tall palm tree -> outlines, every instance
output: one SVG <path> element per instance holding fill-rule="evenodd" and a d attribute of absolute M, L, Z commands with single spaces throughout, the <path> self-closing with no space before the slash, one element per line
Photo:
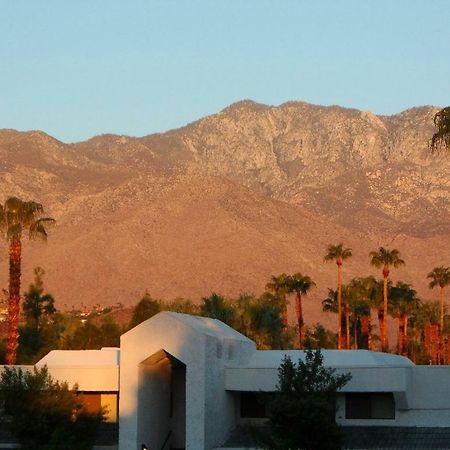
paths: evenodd
<path fill-rule="evenodd" d="M 287 285 L 288 293 L 296 293 L 296 312 L 298 328 L 299 342 L 300 347 L 302 347 L 304 334 L 303 331 L 304 324 L 302 302 L 302 295 L 307 295 L 310 289 L 316 286 L 316 285 L 309 276 L 304 276 L 300 273 L 296 273 L 289 277 Z"/>
<path fill-rule="evenodd" d="M 389 348 L 388 337 L 388 323 L 387 319 L 388 313 L 388 283 L 391 267 L 397 268 L 398 267 L 405 264 L 404 260 L 400 258 L 400 252 L 396 249 L 390 250 L 383 247 L 379 247 L 378 251 L 374 251 L 370 252 L 371 264 L 372 265 L 378 268 L 382 267 L 383 281 L 383 318 L 380 324 L 381 328 L 381 343 L 382 351 L 387 352 Z"/>
<path fill-rule="evenodd" d="M 273 292 L 280 303 L 282 308 L 283 316 L 283 324 L 286 329 L 288 325 L 287 306 L 286 294 L 288 293 L 288 285 L 289 277 L 285 272 L 277 276 L 272 276 L 270 280 L 266 285 L 265 288 L 271 292 Z"/>
<path fill-rule="evenodd" d="M 429 283 L 429 288 L 432 289 L 435 287 L 439 286 L 440 290 L 440 328 L 439 332 L 440 336 L 439 341 L 439 346 L 442 354 L 443 344 L 444 318 L 444 288 L 450 284 L 450 267 L 439 266 L 434 268 L 427 276 L 431 281 Z M 443 357 L 440 355 L 440 359 Z"/>
<path fill-rule="evenodd" d="M 433 135 L 431 141 L 431 149 L 434 150 L 441 146 L 443 146 L 450 150 L 450 106 L 444 108 L 437 113 L 434 118 L 434 124 L 437 128 L 436 132 Z"/>
<path fill-rule="evenodd" d="M 54 219 L 47 217 L 42 217 L 43 211 L 42 205 L 33 201 L 23 201 L 15 197 L 9 197 L 0 210 L 0 227 L 9 244 L 9 289 L 8 312 L 8 338 L 6 360 L 7 364 L 15 364 L 19 336 L 18 329 L 20 302 L 21 266 L 22 244 L 23 233 L 28 231 L 29 239 L 47 239 L 47 233 L 46 226 L 55 222 Z"/>
<path fill-rule="evenodd" d="M 348 348 L 348 342 L 346 347 L 343 344 L 342 321 L 342 271 L 343 261 L 351 257 L 352 255 L 352 249 L 348 248 L 344 248 L 343 243 L 340 243 L 336 245 L 330 244 L 327 248 L 327 252 L 324 258 L 325 261 L 336 261 L 337 269 L 337 291 L 338 313 L 338 349 L 344 348 Z"/>

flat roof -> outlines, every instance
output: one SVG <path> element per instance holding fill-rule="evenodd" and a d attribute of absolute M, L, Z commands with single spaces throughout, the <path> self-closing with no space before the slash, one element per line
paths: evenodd
<path fill-rule="evenodd" d="M 328 367 L 342 368 L 373 367 L 409 367 L 414 366 L 413 362 L 407 358 L 402 356 L 380 352 L 376 352 L 365 350 L 322 350 L 322 354 L 324 359 L 324 365 Z M 293 362 L 298 363 L 299 359 L 304 360 L 305 356 L 305 352 L 301 350 L 261 350 L 255 351 L 246 363 L 234 366 L 232 364 L 227 367 L 246 368 L 261 368 L 274 369 L 279 367 L 285 356 L 289 356 Z"/>
<path fill-rule="evenodd" d="M 100 350 L 55 350 L 51 351 L 39 361 L 36 363 L 36 367 L 40 367 L 46 365 L 49 367 L 118 367 L 120 362 L 120 349 L 118 348 L 107 347 Z"/>

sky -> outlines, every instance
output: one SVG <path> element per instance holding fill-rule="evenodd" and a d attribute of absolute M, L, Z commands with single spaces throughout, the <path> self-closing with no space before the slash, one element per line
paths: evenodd
<path fill-rule="evenodd" d="M 39 129 L 65 142 L 76 142 L 104 132 L 140 136 L 176 128 L 218 111 L 243 98 L 275 106 L 290 100 L 301 100 L 316 104 L 345 106 L 387 115 L 394 114 L 415 105 L 450 105 L 450 11 L 449 0 L 83 0 L 0 0 L 0 127 L 22 130 Z"/>

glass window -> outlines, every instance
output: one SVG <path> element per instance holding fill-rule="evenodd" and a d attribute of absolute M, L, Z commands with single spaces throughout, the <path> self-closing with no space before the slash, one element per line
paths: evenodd
<path fill-rule="evenodd" d="M 395 419 L 395 401 L 392 393 L 352 393 L 350 394 L 346 394 L 345 409 L 346 419 Z"/>

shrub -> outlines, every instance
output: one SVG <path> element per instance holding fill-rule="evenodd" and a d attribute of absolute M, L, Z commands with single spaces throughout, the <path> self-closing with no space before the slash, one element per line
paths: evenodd
<path fill-rule="evenodd" d="M 70 389 L 67 383 L 55 381 L 49 374 L 46 367 L 39 369 L 34 368 L 32 372 L 6 367 L 0 379 L 0 397 L 3 407 L 2 422 L 10 431 L 22 447 L 37 450 L 89 450 L 93 446 L 97 429 L 103 418 L 103 411 L 92 413 L 88 412 L 76 395 L 77 387 Z"/>

